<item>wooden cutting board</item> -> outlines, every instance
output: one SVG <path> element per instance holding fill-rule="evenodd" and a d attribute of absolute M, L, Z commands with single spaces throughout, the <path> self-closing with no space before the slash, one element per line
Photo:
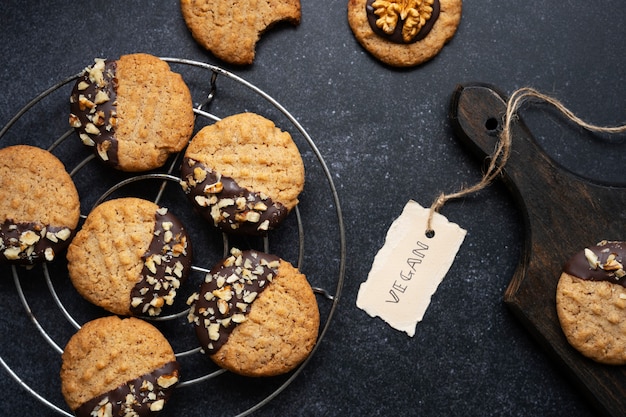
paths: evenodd
<path fill-rule="evenodd" d="M 518 202 L 524 221 L 524 241 L 521 259 L 504 295 L 504 301 L 530 332 L 565 369 L 600 412 L 612 416 L 626 416 L 626 366 L 611 366 L 598 364 L 582 356 L 568 344 L 561 330 L 555 308 L 555 292 L 563 264 L 575 253 L 602 240 L 626 240 L 626 188 L 596 183 L 567 171 L 546 155 L 520 119 L 512 125 L 512 153 L 502 175 L 504 181 Z M 481 161 L 492 153 L 497 142 L 506 108 L 506 98 L 492 86 L 481 84 L 468 84 L 457 87 L 453 95 L 450 112 L 451 122 L 459 140 L 471 149 Z"/>

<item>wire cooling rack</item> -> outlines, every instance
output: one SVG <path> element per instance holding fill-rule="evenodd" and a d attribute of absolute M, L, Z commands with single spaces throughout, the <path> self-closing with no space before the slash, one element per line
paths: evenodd
<path fill-rule="evenodd" d="M 280 129 L 289 131 L 301 152 L 305 163 L 306 179 L 301 201 L 282 226 L 263 238 L 230 237 L 215 231 L 191 209 L 180 189 L 178 173 L 180 154 L 173 156 L 163 169 L 141 174 L 114 172 L 100 164 L 80 142 L 72 128 L 67 129 L 70 87 L 80 74 L 73 75 L 45 90 L 24 106 L 0 131 L 0 147 L 23 142 L 48 149 L 64 162 L 77 187 L 81 200 L 81 225 L 90 210 L 105 200 L 119 196 L 135 196 L 148 199 L 168 208 L 181 220 L 190 234 L 194 256 L 191 276 L 181 289 L 174 305 L 157 318 L 142 317 L 159 328 L 171 343 L 181 364 L 181 382 L 162 415 L 185 415 L 185 407 L 192 394 L 196 403 L 206 401 L 210 415 L 248 415 L 264 406 L 290 385 L 310 361 L 327 331 L 337 306 L 343 285 L 345 264 L 345 232 L 338 195 L 330 172 L 320 152 L 307 132 L 287 110 L 268 94 L 235 74 L 213 65 L 179 58 L 162 58 L 184 77 L 194 97 L 197 130 L 228 115 L 244 111 L 253 111 L 273 120 Z M 296 265 L 308 278 L 317 294 L 321 320 L 318 340 L 311 354 L 297 369 L 283 376 L 267 378 L 244 378 L 220 369 L 201 353 L 191 327 L 186 320 L 186 297 L 197 289 L 213 263 L 225 256 L 232 247 L 251 248 L 276 254 Z M 64 255 L 53 262 L 28 268 L 13 266 L 0 269 L 0 281 L 13 281 L 14 287 L 0 286 L 0 294 L 6 293 L 0 311 L 2 317 L 18 316 L 18 320 L 9 320 L 0 342 L 0 366 L 29 394 L 55 414 L 71 416 L 60 394 L 59 367 L 63 348 L 71 336 L 85 322 L 108 313 L 86 302 L 74 290 L 68 278 Z M 41 346 L 41 340 L 46 347 L 43 355 L 31 345 Z M 205 393 L 204 398 L 197 398 L 198 391 Z"/>

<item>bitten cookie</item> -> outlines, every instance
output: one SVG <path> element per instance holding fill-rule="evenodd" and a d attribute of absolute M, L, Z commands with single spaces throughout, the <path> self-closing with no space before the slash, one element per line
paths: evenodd
<path fill-rule="evenodd" d="M 626 274 L 624 266 L 626 259 L 626 242 L 604 241 L 595 246 L 584 249 L 573 256 L 564 267 L 557 286 L 556 299 L 557 312 L 562 329 L 569 343 L 584 355 L 600 363 L 616 365 L 626 364 L 626 329 L 624 318 L 626 314 Z"/>
<path fill-rule="evenodd" d="M 136 318 L 121 319 L 116 316 L 110 316 L 88 322 L 69 340 L 62 355 L 62 365 L 60 373 L 63 397 L 77 417 L 108 416 L 153 416 L 163 409 L 179 379 L 179 367 L 172 349 L 165 337 L 153 325 Z"/>
<path fill-rule="evenodd" d="M 242 113 L 227 117 L 202 129 L 195 135 L 185 153 L 181 171 L 181 185 L 190 200 L 207 220 L 224 232 L 251 235 L 263 235 L 279 225 L 298 202 L 298 197 L 304 186 L 304 165 L 297 147 L 289 134 L 276 127 L 272 121 L 253 113 Z"/>
<path fill-rule="evenodd" d="M 181 151 L 187 144 L 193 132 L 194 118 L 191 94 L 180 74 L 171 71 L 167 63 L 156 57 L 146 54 L 123 55 L 117 60 L 96 59 L 94 65 L 87 67 L 76 82 L 71 94 L 69 124 L 75 128 L 84 144 L 92 148 L 96 156 L 110 166 L 123 171 L 133 172 L 150 170 L 163 166 L 170 154 Z"/>
<path fill-rule="evenodd" d="M 295 25 L 299 24 L 301 13 L 300 0 L 260 0 L 256 1 L 240 0 L 181 0 L 181 11 L 186 24 L 195 40 L 206 49 L 210 51 L 218 58 L 228 63 L 240 65 L 250 64 L 254 61 L 256 45 L 264 32 L 273 25 L 284 20 Z"/>
<path fill-rule="evenodd" d="M 17 145 L 0 149 L 0 263 L 23 264 L 31 264 L 52 261 L 56 255 L 66 248 L 78 223 L 80 214 L 80 203 L 78 193 L 72 180 L 61 161 L 49 152 L 39 148 L 26 145 Z"/>
<path fill-rule="evenodd" d="M 315 296 L 305 276 L 289 263 L 276 256 L 255 251 L 241 251 L 233 249 L 230 256 L 215 266 L 207 276 L 198 293 L 190 298 L 191 309 L 188 319 L 194 324 L 197 336 L 204 352 L 219 366 L 239 374 L 249 376 L 271 376 L 285 373 L 295 368 L 310 354 L 317 340 L 319 325 L 319 311 Z"/>
<path fill-rule="evenodd" d="M 69 246 L 67 254 L 69 275 L 74 287 L 85 299 L 113 313 L 123 315 L 159 315 L 164 306 L 173 304 L 178 288 L 186 279 L 191 267 L 192 250 L 187 233 L 180 221 L 169 211 L 149 201 L 137 198 L 121 198 L 107 201 L 97 206 L 88 216 L 83 226 Z"/>
<path fill-rule="evenodd" d="M 431 59 L 440 52 L 444 45 L 452 39 L 460 22 L 462 9 L 462 0 L 414 0 L 410 1 L 390 0 L 348 0 L 348 21 L 355 37 L 362 46 L 377 59 L 391 66 L 398 67 L 410 67 L 418 65 Z"/>

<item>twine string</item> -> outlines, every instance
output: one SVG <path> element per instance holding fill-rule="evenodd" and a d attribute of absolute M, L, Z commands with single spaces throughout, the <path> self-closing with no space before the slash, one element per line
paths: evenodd
<path fill-rule="evenodd" d="M 503 117 L 503 127 L 497 144 L 490 158 L 490 162 L 480 181 L 469 187 L 462 187 L 459 191 L 452 193 L 440 193 L 431 205 L 427 224 L 426 233 L 432 235 L 434 231 L 432 224 L 434 214 L 439 212 L 448 201 L 460 198 L 477 192 L 487 187 L 501 174 L 510 156 L 512 144 L 511 125 L 518 117 L 518 111 L 522 105 L 529 101 L 545 102 L 553 106 L 572 122 L 585 129 L 592 132 L 613 134 L 626 132 L 626 125 L 614 126 L 599 126 L 588 123 L 578 117 L 568 109 L 558 100 L 529 87 L 522 87 L 514 92 L 508 99 L 505 113 Z"/>

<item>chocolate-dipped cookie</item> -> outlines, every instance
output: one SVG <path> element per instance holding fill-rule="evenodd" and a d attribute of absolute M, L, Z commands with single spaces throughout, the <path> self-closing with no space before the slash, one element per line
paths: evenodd
<path fill-rule="evenodd" d="M 584 355 L 600 363 L 616 365 L 626 364 L 626 328 L 624 321 L 626 310 L 626 272 L 624 267 L 626 260 L 626 243 L 617 241 L 602 241 L 596 245 L 583 249 L 570 258 L 564 267 L 557 286 L 556 297 L 557 314 L 563 331 L 569 343 Z"/>
<path fill-rule="evenodd" d="M 92 148 L 96 156 L 109 166 L 120 170 L 133 172 L 150 170 L 163 166 L 170 154 L 180 151 L 186 146 L 193 132 L 194 118 L 191 94 L 180 74 L 173 72 L 165 61 L 151 55 L 139 54 L 122 55 L 118 60 L 96 59 L 93 65 L 86 68 L 75 84 L 71 94 L 69 124 L 74 127 L 83 143 Z"/>
<path fill-rule="evenodd" d="M 88 216 L 84 224 L 69 247 L 67 254 L 69 275 L 76 290 L 87 300 L 113 313 L 123 315 L 159 315 L 164 306 L 173 304 L 178 288 L 186 279 L 191 267 L 192 252 L 189 238 L 183 225 L 170 211 L 147 200 L 129 197 L 110 200 L 98 205 Z"/>
<path fill-rule="evenodd" d="M 146 322 L 136 318 L 119 319 L 116 315 L 97 319 L 87 323 L 71 337 L 64 349 L 60 374 L 63 395 L 70 408 L 77 417 L 109 416 L 154 416 L 163 409 L 179 379 L 180 368 L 170 344 L 157 328 Z"/>
<path fill-rule="evenodd" d="M 21 264 L 32 264 L 51 261 L 69 245 L 80 216 L 80 203 L 78 193 L 70 176 L 66 171 L 62 162 L 48 151 L 28 145 L 16 145 L 0 149 L 0 263 Z"/>
<path fill-rule="evenodd" d="M 203 216 L 223 232 L 250 235 L 264 235 L 279 225 L 298 202 L 298 197 L 304 186 L 304 165 L 298 149 L 288 132 L 281 131 L 272 121 L 253 113 L 242 113 L 230 116 L 200 130 L 191 141 L 185 153 L 181 170 L 181 184 L 189 199 Z"/>
<path fill-rule="evenodd" d="M 190 297 L 191 310 L 188 318 L 194 325 L 198 339 L 204 352 L 218 365 L 238 374 L 249 376 L 270 376 L 286 373 L 298 366 L 311 352 L 317 340 L 319 325 L 319 312 L 316 298 L 305 276 L 289 263 L 276 256 L 252 250 L 244 251 L 233 249 L 230 256 L 217 264 L 206 277 L 199 292 Z"/>

